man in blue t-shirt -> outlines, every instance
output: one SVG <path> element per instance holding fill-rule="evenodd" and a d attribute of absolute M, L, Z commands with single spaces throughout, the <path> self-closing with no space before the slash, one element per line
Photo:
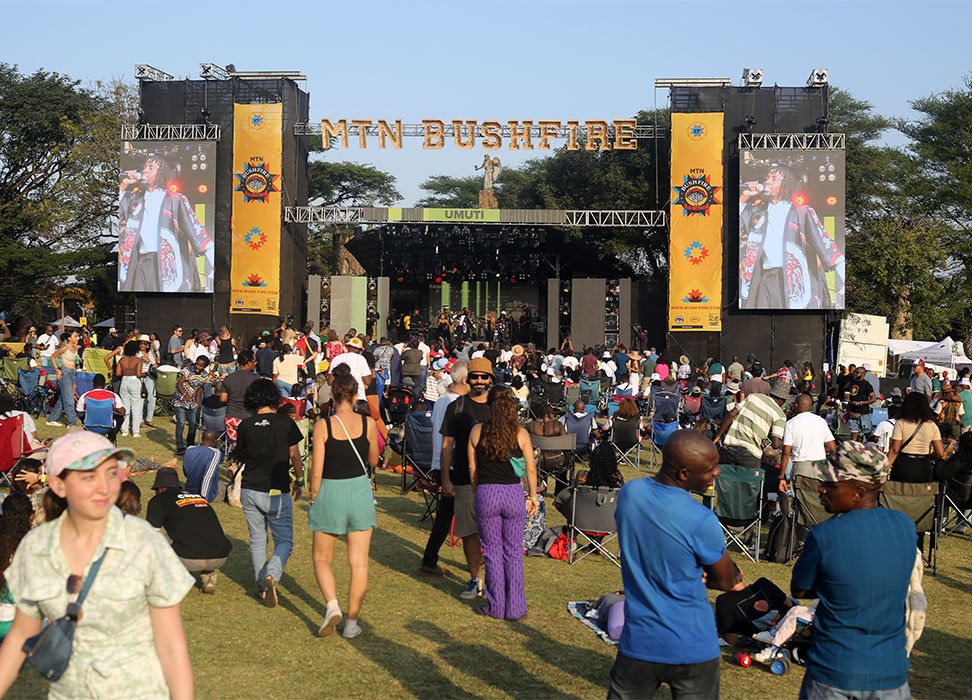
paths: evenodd
<path fill-rule="evenodd" d="M 819 599 L 800 698 L 886 697 L 910 698 L 905 630 L 905 605 L 910 577 L 917 557 L 915 525 L 905 513 L 878 507 L 879 487 L 888 479 L 890 468 L 884 453 L 862 442 L 845 442 L 829 457 L 820 491 L 820 501 L 829 513 L 841 515 L 816 525 L 808 535 L 803 553 L 792 570 L 791 592 L 795 597 Z"/>
<path fill-rule="evenodd" d="M 666 443 L 659 475 L 626 483 L 620 492 L 616 515 L 622 558 L 622 576 L 625 594 L 625 621 L 616 661 L 611 671 L 608 698 L 651 698 L 662 683 L 669 683 L 673 697 L 717 698 L 719 694 L 719 648 L 714 615 L 705 588 L 729 591 L 733 585 L 734 574 L 720 525 L 713 512 L 696 501 L 689 492 L 705 492 L 719 475 L 718 453 L 712 442 L 697 431 L 677 431 Z"/>

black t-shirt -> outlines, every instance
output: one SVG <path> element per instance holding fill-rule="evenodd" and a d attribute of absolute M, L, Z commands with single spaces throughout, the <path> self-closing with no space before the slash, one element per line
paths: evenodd
<path fill-rule="evenodd" d="M 494 368 L 497 363 L 500 356 L 500 352 L 495 348 L 489 348 L 484 351 L 484 358 L 489 360 Z"/>
<path fill-rule="evenodd" d="M 244 460 L 245 468 L 242 479 L 242 488 L 265 492 L 275 489 L 287 494 L 290 489 L 290 478 L 289 473 L 290 463 L 289 450 L 291 446 L 296 445 L 302 440 L 302 435 L 296 423 L 289 416 L 273 413 L 264 413 L 248 417 L 241 422 L 238 428 L 237 450 Z"/>
<path fill-rule="evenodd" d="M 232 545 L 224 533 L 215 511 L 202 495 L 187 492 L 178 488 L 168 488 L 152 498 L 147 506 L 147 521 L 154 527 L 164 529 L 171 540 L 173 549 L 179 557 L 187 559 L 218 559 L 229 555 Z"/>
<path fill-rule="evenodd" d="M 739 591 L 729 591 L 718 596 L 716 600 L 716 610 L 717 628 L 719 633 L 732 633 L 744 635 L 752 635 L 759 631 L 752 621 L 761 618 L 765 613 L 756 611 L 754 606 L 757 601 L 766 601 L 769 610 L 775 610 L 781 613 L 788 597 L 782 590 L 766 578 L 761 578 Z"/>
<path fill-rule="evenodd" d="M 873 386 L 865 379 L 853 381 L 847 384 L 845 391 L 850 393 L 851 411 L 858 414 L 867 414 L 871 412 L 871 404 L 863 404 L 859 405 L 853 402 L 862 401 L 866 401 L 870 398 L 870 394 L 873 393 Z"/>
<path fill-rule="evenodd" d="M 244 419 L 252 414 L 246 409 L 243 402 L 246 391 L 252 383 L 259 379 L 258 375 L 253 372 L 244 370 L 238 370 L 226 376 L 223 380 L 223 389 L 228 395 L 226 417 Z"/>
<path fill-rule="evenodd" d="M 481 445 L 476 447 L 477 471 L 477 476 L 479 484 L 498 484 L 507 485 L 520 483 L 521 479 L 515 475 L 509 458 L 502 460 L 491 460 L 486 457 Z M 511 457 L 523 457 L 522 452 L 518 447 Z"/>
<path fill-rule="evenodd" d="M 278 357 L 278 353 L 269 346 L 259 349 L 256 353 L 256 368 L 258 373 L 263 376 L 272 377 L 273 373 L 273 362 Z"/>
<path fill-rule="evenodd" d="M 370 370 L 374 371 L 376 367 L 376 363 L 374 355 L 370 350 L 366 350 L 362 352 Z M 377 396 L 378 394 L 377 382 L 373 379 L 370 384 L 366 387 L 365 392 L 366 396 L 371 396 L 369 395 Z"/>
<path fill-rule="evenodd" d="M 467 448 L 470 434 L 473 427 L 477 424 L 483 423 L 489 419 L 490 413 L 488 406 L 485 402 L 478 403 L 468 396 L 462 396 L 450 404 L 446 411 L 440 432 L 443 436 L 452 437 L 455 441 L 450 476 L 451 481 L 458 485 L 470 485 Z"/>

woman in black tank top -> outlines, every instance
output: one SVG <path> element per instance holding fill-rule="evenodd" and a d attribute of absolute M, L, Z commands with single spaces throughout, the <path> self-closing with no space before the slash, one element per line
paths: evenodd
<path fill-rule="evenodd" d="M 313 436 L 313 456 L 309 486 L 310 498 L 309 521 L 313 536 L 313 555 L 315 574 L 326 603 L 324 619 L 318 630 L 318 636 L 326 636 L 334 632 L 343 615 L 337 600 L 337 592 L 332 565 L 335 544 L 341 534 L 346 535 L 349 567 L 351 571 L 347 616 L 342 635 L 351 639 L 362 632 L 357 620 L 367 587 L 369 554 L 371 535 L 376 523 L 374 500 L 367 465 L 373 467 L 379 462 L 377 425 L 372 418 L 355 413 L 353 408 L 357 393 L 357 384 L 347 365 L 339 365 L 331 374 L 331 390 L 335 409 L 333 415 L 316 423 Z"/>

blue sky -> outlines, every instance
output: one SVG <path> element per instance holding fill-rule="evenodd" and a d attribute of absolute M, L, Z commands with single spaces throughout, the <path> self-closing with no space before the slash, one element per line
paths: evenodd
<path fill-rule="evenodd" d="M 24 73 L 47 68 L 84 80 L 133 79 L 134 64 L 147 63 L 178 77 L 198 78 L 199 63 L 234 64 L 240 70 L 299 70 L 307 75 L 311 118 L 382 118 L 417 123 L 424 119 L 614 119 L 667 102 L 667 91 L 653 89 L 657 77 L 729 77 L 738 83 L 743 67 L 763 67 L 765 85 L 802 85 L 813 67 L 829 68 L 831 83 L 848 90 L 888 116 L 912 116 L 908 100 L 960 86 L 970 66 L 966 59 L 972 3 L 962 0 L 803 2 L 642 2 L 522 0 L 518 2 L 418 1 L 385 2 L 170 0 L 162 3 L 0 0 L 5 29 L 0 61 L 17 64 Z M 469 175 L 482 158 L 483 149 L 423 151 L 419 139 L 408 139 L 402 151 L 352 148 L 332 151 L 327 158 L 370 163 L 395 175 L 407 206 L 423 195 L 418 185 L 432 174 Z M 505 150 L 497 153 L 505 165 L 517 165 L 527 156 Z"/>

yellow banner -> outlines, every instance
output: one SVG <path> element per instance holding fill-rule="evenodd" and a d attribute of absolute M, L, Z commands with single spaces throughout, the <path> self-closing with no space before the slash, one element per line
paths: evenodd
<path fill-rule="evenodd" d="M 432 222 L 445 222 L 449 223 L 460 222 L 491 222 L 496 223 L 500 222 L 500 209 L 470 209 L 428 208 L 422 209 L 423 221 Z"/>
<path fill-rule="evenodd" d="M 671 177 L 670 244 L 669 331 L 721 331 L 722 279 L 723 253 L 722 247 L 723 205 L 723 128 L 724 114 L 720 113 L 672 113 Z"/>
<path fill-rule="evenodd" d="M 282 130 L 282 104 L 234 104 L 234 133 L 231 274 L 231 313 L 242 313 L 275 315 L 279 313 L 280 279 L 281 196 Z"/>

